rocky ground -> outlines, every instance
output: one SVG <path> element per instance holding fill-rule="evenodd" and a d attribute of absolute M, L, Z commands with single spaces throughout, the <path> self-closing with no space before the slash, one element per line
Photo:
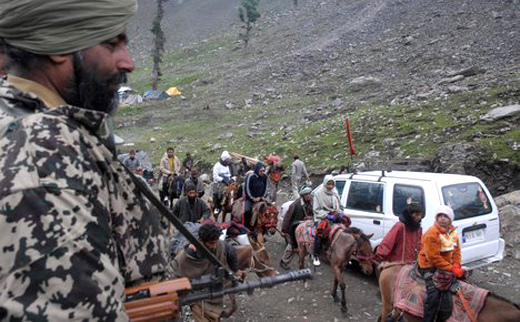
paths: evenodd
<path fill-rule="evenodd" d="M 483 179 L 495 196 L 520 188 L 520 104 L 520 73 L 518 23 L 520 5 L 518 0 L 483 1 L 405 0 L 330 0 L 318 1 L 300 0 L 296 8 L 291 1 L 265 0 L 260 2 L 261 18 L 255 26 L 249 47 L 244 49 L 236 40 L 240 27 L 237 17 L 238 0 L 186 0 L 166 2 L 164 24 L 168 51 L 164 58 L 162 87 L 179 86 L 184 97 L 151 103 L 121 112 L 116 118 L 116 130 L 124 139 L 149 152 L 156 163 L 167 145 L 173 145 L 183 153 L 189 151 L 206 166 L 212 165 L 224 148 L 252 156 L 274 153 L 285 156 L 289 163 L 292 151 L 300 151 L 312 172 L 320 174 L 350 162 L 345 156 L 344 120 L 350 118 L 357 155 L 354 160 L 359 167 L 371 169 L 405 167 L 409 169 L 473 174 Z M 138 62 L 129 84 L 142 91 L 148 88 L 150 72 L 149 53 L 150 36 L 148 29 L 155 10 L 155 1 L 140 1 L 140 11 L 129 27 L 132 51 Z M 517 110 L 507 116 L 488 119 L 486 114 L 505 105 Z"/>
<path fill-rule="evenodd" d="M 348 268 L 345 273 L 348 312 L 345 316 L 340 311 L 339 304 L 333 302 L 330 296 L 333 280 L 330 267 L 322 263 L 314 275 L 314 279 L 308 282 L 308 288 L 304 288 L 303 283 L 299 282 L 281 285 L 270 289 L 257 291 L 252 296 L 244 295 L 238 296 L 239 310 L 227 321 L 241 322 L 288 321 L 376 321 L 378 316 L 381 305 L 378 284 L 375 276 L 364 276 L 356 267 Z M 475 271 L 469 281 L 479 286 L 492 291 L 510 300 L 518 302 L 520 295 L 520 262 L 509 257 L 503 261 Z M 271 254 L 274 263 L 278 263 L 282 255 L 284 244 L 281 238 L 276 237 L 267 242 L 267 247 Z M 292 268 L 297 270 L 297 257 L 293 259 Z M 273 264 L 282 274 L 283 272 L 277 264 Z"/>

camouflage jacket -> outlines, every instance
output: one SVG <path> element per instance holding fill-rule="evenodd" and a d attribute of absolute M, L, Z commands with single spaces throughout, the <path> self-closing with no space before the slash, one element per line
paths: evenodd
<path fill-rule="evenodd" d="M 7 82 L 0 80 L 0 250 L 0 320 L 22 321 L 27 320 L 50 321 L 78 320 L 99 321 L 128 321 L 123 304 L 125 287 L 145 280 L 169 278 L 171 274 L 165 225 L 158 212 L 136 187 L 116 157 L 106 124 L 107 114 L 64 105 L 51 111 L 37 98 L 8 86 Z M 23 108 L 31 114 L 17 119 L 14 115 Z"/>

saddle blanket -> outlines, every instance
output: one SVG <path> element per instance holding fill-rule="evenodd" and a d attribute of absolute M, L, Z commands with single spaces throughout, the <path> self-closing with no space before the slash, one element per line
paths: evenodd
<path fill-rule="evenodd" d="M 295 231 L 295 233 L 296 239 L 299 244 L 308 244 L 313 245 L 316 233 L 316 229 L 312 220 L 308 220 L 301 223 L 303 224 L 298 225 Z"/>
<path fill-rule="evenodd" d="M 399 309 L 415 316 L 423 318 L 423 309 L 426 290 L 424 281 L 416 279 L 411 273 L 415 266 L 413 265 L 408 265 L 403 267 L 399 273 L 394 286 L 394 306 Z M 472 310 L 477 318 L 483 306 L 486 298 L 489 292 L 476 286 L 463 281 L 459 281 L 462 292 Z M 471 322 L 469 316 L 466 312 L 460 298 L 454 294 L 453 301 L 453 311 L 451 316 L 446 322 Z"/>
<path fill-rule="evenodd" d="M 299 243 L 306 243 L 313 244 L 316 234 L 316 228 L 314 225 L 313 221 L 307 220 L 309 221 L 305 221 L 296 228 L 295 234 Z M 342 224 L 334 224 L 330 230 L 328 237 L 329 241 L 334 241 L 334 237 L 337 237 L 337 233 L 341 230 L 342 231 L 347 228 Z"/>

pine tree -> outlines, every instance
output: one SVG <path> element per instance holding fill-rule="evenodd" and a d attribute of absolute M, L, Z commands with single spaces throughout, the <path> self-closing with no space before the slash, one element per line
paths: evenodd
<path fill-rule="evenodd" d="M 251 25 L 261 16 L 257 9 L 259 0 L 242 0 L 241 5 L 239 8 L 239 18 L 245 25 L 241 27 L 245 29 L 245 33 L 240 33 L 239 36 L 244 42 L 246 48 L 250 39 L 250 32 L 253 26 Z"/>
<path fill-rule="evenodd" d="M 153 33 L 154 37 L 152 52 L 153 66 L 151 78 L 151 84 L 152 90 L 157 90 L 158 84 L 162 75 L 160 68 L 160 64 L 162 61 L 162 55 L 164 51 L 165 38 L 164 33 L 161 27 L 161 22 L 163 18 L 164 13 L 163 4 L 169 0 L 157 0 L 157 13 L 152 24 L 151 32 Z"/>

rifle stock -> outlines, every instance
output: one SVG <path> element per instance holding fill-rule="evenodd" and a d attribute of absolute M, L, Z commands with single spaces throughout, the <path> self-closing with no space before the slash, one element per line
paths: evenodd
<path fill-rule="evenodd" d="M 246 292 L 251 295 L 256 288 L 270 288 L 277 284 L 313 278 L 310 269 L 298 270 L 272 277 L 264 277 L 257 280 L 247 281 L 236 286 L 228 288 L 220 288 L 221 283 L 218 279 L 213 281 L 218 284 L 215 291 L 211 291 L 194 294 L 189 294 L 199 287 L 193 286 L 189 279 L 183 278 L 162 282 L 154 282 L 146 283 L 136 287 L 126 288 L 125 293 L 126 297 L 125 308 L 131 322 L 157 322 L 170 320 L 178 316 L 179 312 L 179 307 L 196 303 L 205 300 L 210 300 L 224 297 L 225 295 Z M 212 289 L 210 284 L 208 288 Z"/>

